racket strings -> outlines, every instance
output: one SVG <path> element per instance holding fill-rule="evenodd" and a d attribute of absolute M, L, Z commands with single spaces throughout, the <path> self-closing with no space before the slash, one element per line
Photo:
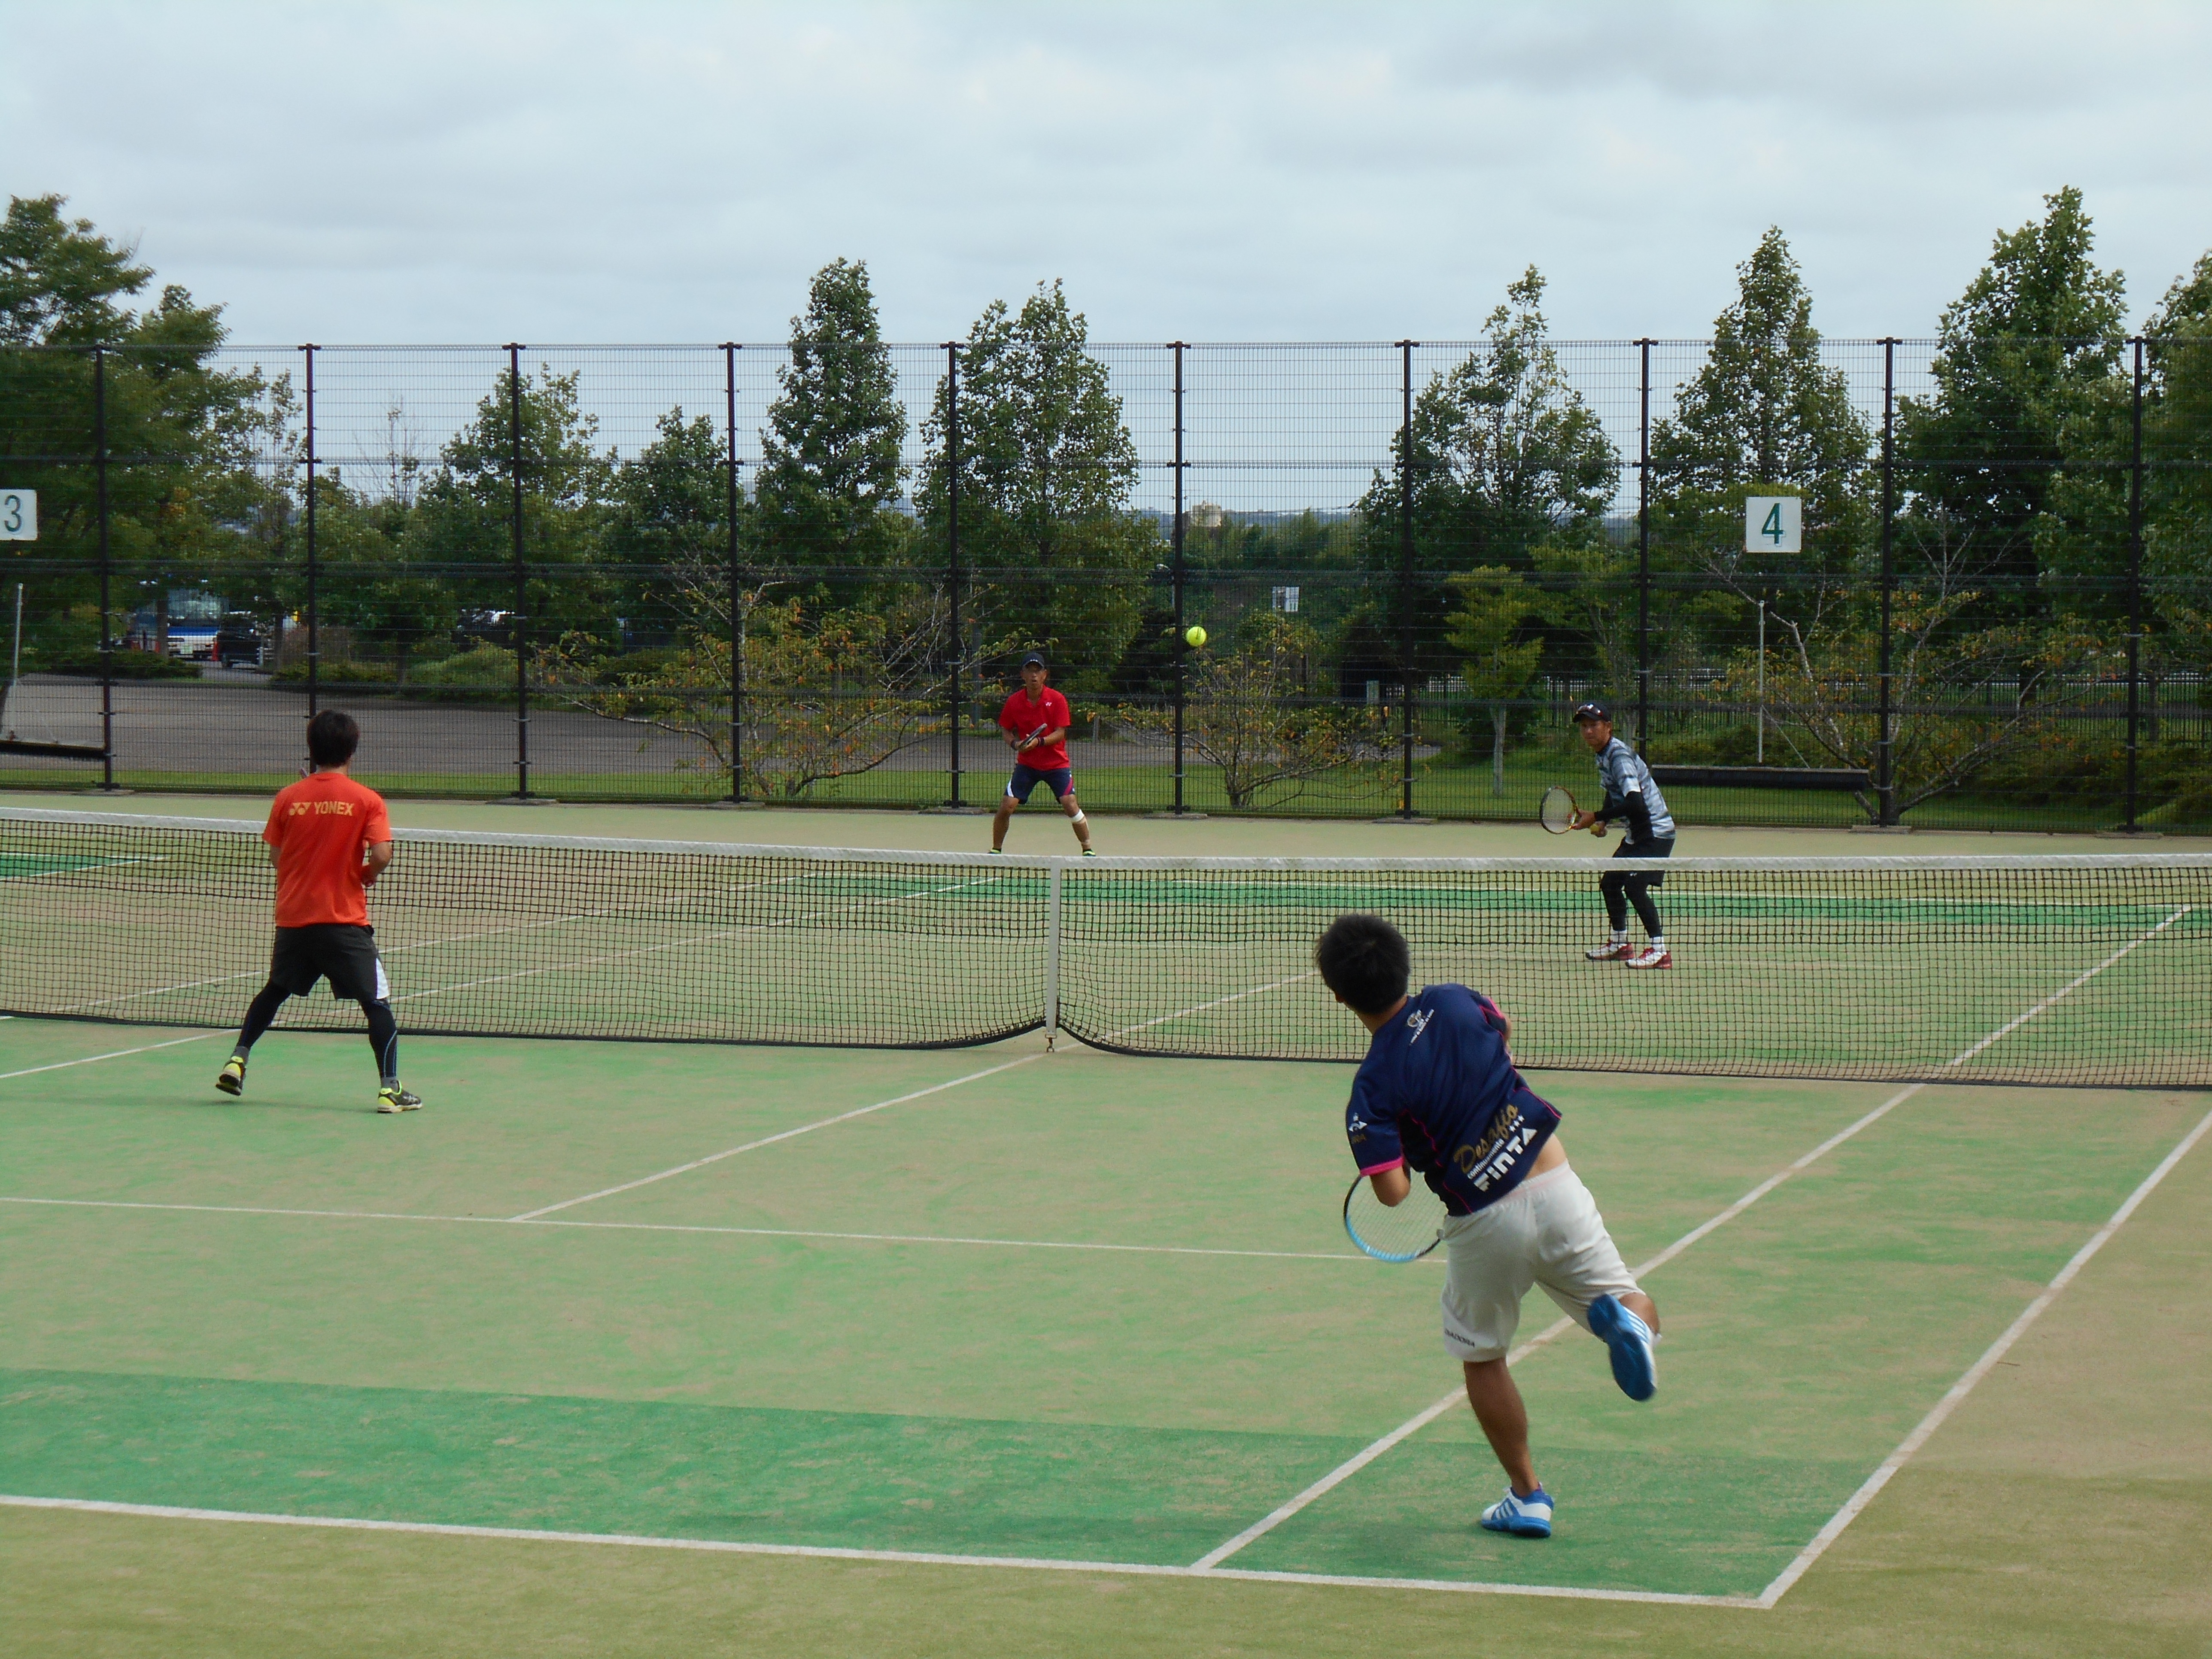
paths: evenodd
<path fill-rule="evenodd" d="M 1389 1261 L 1413 1261 L 1435 1249 L 1448 1213 L 1442 1201 L 1418 1178 L 1407 1197 L 1396 1206 L 1386 1206 L 1374 1194 L 1370 1181 L 1363 1176 L 1356 1180 L 1346 1196 L 1344 1218 L 1348 1236 L 1364 1253 Z"/>

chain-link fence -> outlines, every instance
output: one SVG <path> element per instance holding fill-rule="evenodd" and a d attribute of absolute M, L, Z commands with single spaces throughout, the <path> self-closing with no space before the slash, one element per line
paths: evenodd
<path fill-rule="evenodd" d="M 1550 783 L 1591 793 L 1571 708 L 1605 702 L 1687 822 L 2212 830 L 2212 343 L 2197 340 L 1560 343 L 1526 331 L 1472 343 L 1109 345 L 1007 320 L 949 347 L 836 340 L 716 346 L 0 349 L 0 506 L 35 495 L 35 538 L 3 528 L 10 674 L 0 723 L 0 787 L 267 790 L 296 775 L 304 714 L 343 705 L 365 729 L 358 775 L 394 794 L 929 806 L 995 803 L 1009 756 L 995 722 L 1023 654 L 1041 651 L 1073 707 L 1076 786 L 1092 811 L 1527 818 Z"/>

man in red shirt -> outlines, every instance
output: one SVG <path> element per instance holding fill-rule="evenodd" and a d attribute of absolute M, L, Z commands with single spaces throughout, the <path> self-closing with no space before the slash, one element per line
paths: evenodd
<path fill-rule="evenodd" d="M 369 927 L 364 893 L 392 861 L 395 847 L 385 802 L 376 793 L 353 781 L 346 773 L 361 736 L 356 720 L 340 711 L 323 709 L 307 725 L 312 774 L 277 793 L 263 835 L 276 872 L 276 936 L 269 981 L 251 1005 L 234 1052 L 216 1081 L 220 1091 L 241 1094 L 250 1050 L 289 997 L 310 994 L 318 981 L 327 976 L 334 994 L 361 1002 L 379 1067 L 378 1112 L 389 1114 L 415 1109 L 422 1101 L 403 1088 L 397 1071 L 397 1024 L 389 1004 L 390 987 Z"/>
<path fill-rule="evenodd" d="M 1048 784 L 1068 816 L 1085 856 L 1094 856 L 1086 818 L 1072 788 L 1072 766 L 1064 744 L 1072 716 L 1065 696 L 1046 684 L 1048 670 L 1041 653 L 1030 653 L 1021 664 L 1022 690 L 1012 693 L 1004 703 L 998 721 L 1017 755 L 1012 778 L 994 818 L 992 854 L 1001 854 L 1012 815 L 1018 806 L 1025 804 L 1040 781 Z"/>

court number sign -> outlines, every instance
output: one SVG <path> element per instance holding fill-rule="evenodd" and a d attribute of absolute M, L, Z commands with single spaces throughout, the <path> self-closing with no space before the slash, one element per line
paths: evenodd
<path fill-rule="evenodd" d="M 0 489 L 0 541 L 35 541 L 37 538 L 37 499 L 35 491 Z"/>
<path fill-rule="evenodd" d="M 1802 498 L 1754 496 L 1746 499 L 1745 522 L 1745 549 L 1747 552 L 1796 553 L 1802 550 Z"/>

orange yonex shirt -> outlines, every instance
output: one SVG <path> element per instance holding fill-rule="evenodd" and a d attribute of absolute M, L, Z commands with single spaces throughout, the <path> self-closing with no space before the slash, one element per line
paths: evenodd
<path fill-rule="evenodd" d="M 363 855 L 368 846 L 392 839 L 386 804 L 380 795 L 340 772 L 319 772 L 288 787 L 276 795 L 262 839 L 277 852 L 276 925 L 281 928 L 331 924 L 367 925 L 368 916 L 362 877 Z"/>

